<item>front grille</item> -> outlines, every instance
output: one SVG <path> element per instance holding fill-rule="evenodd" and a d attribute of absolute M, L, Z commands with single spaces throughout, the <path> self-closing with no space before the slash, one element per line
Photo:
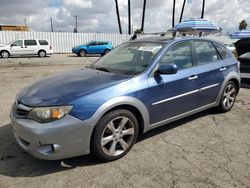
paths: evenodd
<path fill-rule="evenodd" d="M 16 101 L 14 105 L 13 104 L 13 108 L 14 116 L 20 118 L 25 118 L 30 110 L 31 110 L 31 108 L 20 103 L 21 102 Z"/>

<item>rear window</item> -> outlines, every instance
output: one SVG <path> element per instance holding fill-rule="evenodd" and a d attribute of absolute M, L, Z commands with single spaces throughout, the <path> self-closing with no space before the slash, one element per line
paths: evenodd
<path fill-rule="evenodd" d="M 42 45 L 49 45 L 48 42 L 49 41 L 43 40 L 39 40 L 39 44 Z"/>
<path fill-rule="evenodd" d="M 37 44 L 36 40 L 25 40 L 24 42 L 25 46 L 33 46 L 37 45 Z"/>
<path fill-rule="evenodd" d="M 216 43 L 214 43 L 215 46 L 219 53 L 221 57 L 221 59 L 225 59 L 227 55 L 227 51 L 226 48 L 225 48 L 220 45 Z"/>
<path fill-rule="evenodd" d="M 197 41 L 193 42 L 197 57 L 197 63 L 201 65 L 215 62 L 219 60 L 218 54 L 215 48 L 212 44 L 212 43 L 204 41 Z"/>
<path fill-rule="evenodd" d="M 98 45 L 107 45 L 109 43 L 105 42 L 98 42 Z"/>

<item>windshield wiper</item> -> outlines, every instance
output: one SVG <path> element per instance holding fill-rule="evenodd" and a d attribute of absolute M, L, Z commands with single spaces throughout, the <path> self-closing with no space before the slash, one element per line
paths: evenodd
<path fill-rule="evenodd" d="M 108 72 L 112 72 L 111 71 L 103 67 L 95 67 L 96 71 L 97 70 Z"/>

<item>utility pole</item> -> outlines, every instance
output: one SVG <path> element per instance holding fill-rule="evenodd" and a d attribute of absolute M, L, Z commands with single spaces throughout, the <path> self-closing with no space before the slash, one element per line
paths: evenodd
<path fill-rule="evenodd" d="M 130 0 L 128 0 L 128 34 L 131 34 L 131 13 Z"/>
<path fill-rule="evenodd" d="M 75 26 L 74 33 L 77 33 L 78 31 L 78 21 L 77 23 L 78 19 L 78 15 L 76 14 L 74 14 L 75 22 Z"/>
<path fill-rule="evenodd" d="M 180 17 L 179 22 L 180 23 L 181 23 L 184 11 L 186 0 L 183 0 L 183 3 Z"/>
<path fill-rule="evenodd" d="M 201 16 L 202 20 L 204 18 L 204 14 L 205 4 L 205 0 L 203 0 L 202 9 Z"/>
<path fill-rule="evenodd" d="M 52 16 L 50 19 L 51 28 L 51 32 L 53 32 L 53 25 Z"/>
<path fill-rule="evenodd" d="M 173 0 L 173 6 L 172 19 L 172 27 L 176 26 L 175 25 L 175 6 L 176 0 Z"/>
<path fill-rule="evenodd" d="M 24 25 L 27 27 L 26 17 L 25 19 L 24 17 Z"/>
<path fill-rule="evenodd" d="M 141 26 L 141 32 L 145 31 L 144 30 L 144 26 L 145 14 L 146 4 L 146 0 L 144 0 L 143 7 L 142 21 Z"/>
<path fill-rule="evenodd" d="M 116 11 L 118 24 L 120 34 L 122 34 L 122 31 L 120 19 L 119 9 L 118 2 L 119 1 L 115 0 L 116 7 Z"/>

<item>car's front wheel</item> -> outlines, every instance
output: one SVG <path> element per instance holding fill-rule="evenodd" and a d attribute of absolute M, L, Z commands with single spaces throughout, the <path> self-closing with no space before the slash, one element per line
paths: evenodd
<path fill-rule="evenodd" d="M 233 106 L 235 102 L 238 90 L 238 88 L 237 88 L 235 83 L 231 81 L 229 81 L 226 85 L 223 91 L 220 103 L 219 108 L 221 112 L 226 112 L 230 110 Z"/>
<path fill-rule="evenodd" d="M 130 111 L 121 109 L 122 110 L 116 110 L 106 114 L 100 120 L 96 126 L 93 133 L 91 143 L 91 151 L 93 155 L 100 159 L 104 161 L 110 161 L 118 159 L 122 157 L 128 153 L 136 141 L 138 133 L 138 123 L 136 117 Z"/>
<path fill-rule="evenodd" d="M 80 50 L 78 54 L 80 57 L 85 57 L 86 55 L 86 51 L 84 50 Z"/>
<path fill-rule="evenodd" d="M 1 55 L 2 58 L 8 58 L 10 56 L 9 52 L 4 50 L 5 51 L 2 51 L 0 55 Z"/>
<path fill-rule="evenodd" d="M 110 51 L 109 49 L 106 49 L 103 54 L 104 55 L 108 54 Z"/>

